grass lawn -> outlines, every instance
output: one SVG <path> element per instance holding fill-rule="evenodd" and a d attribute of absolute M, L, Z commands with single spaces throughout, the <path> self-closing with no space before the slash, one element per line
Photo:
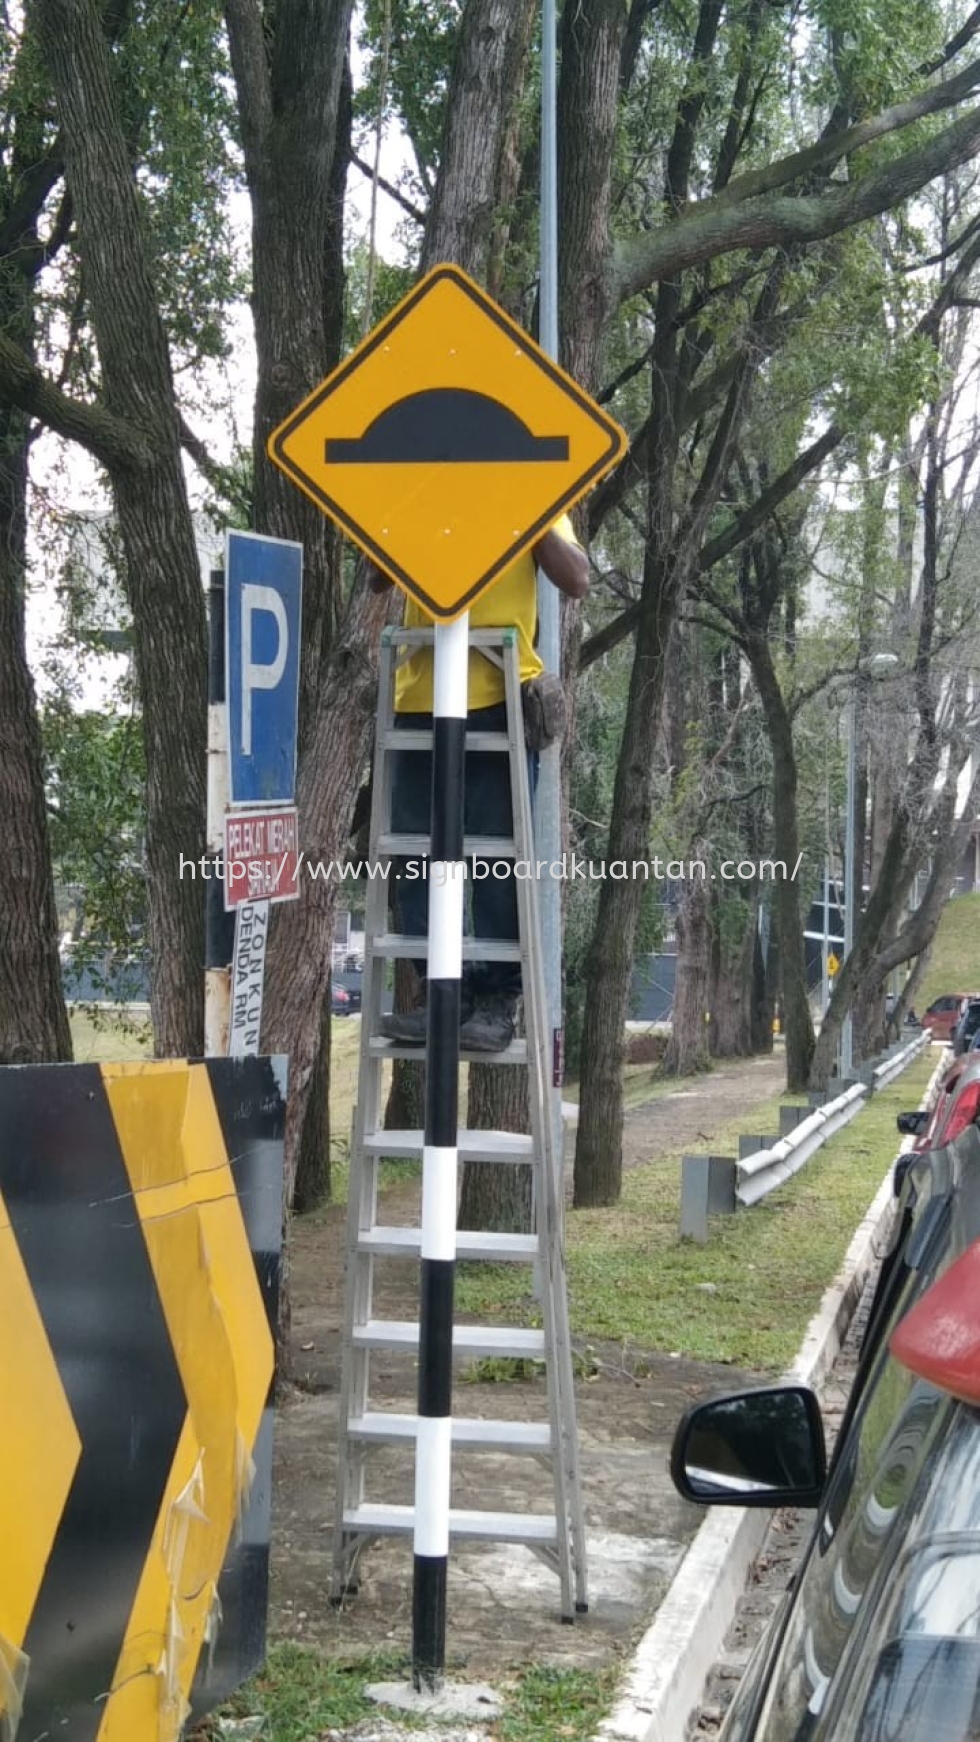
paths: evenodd
<path fill-rule="evenodd" d="M 925 975 L 915 1001 L 916 1010 L 921 1014 L 935 998 L 950 992 L 980 992 L 980 893 L 961 896 L 950 901 L 944 910 Z"/>
<path fill-rule="evenodd" d="M 380 1720 L 381 1710 L 364 1697 L 363 1687 L 375 1681 L 408 1681 L 410 1668 L 409 1659 L 383 1655 L 346 1662 L 294 1644 L 280 1644 L 271 1648 L 266 1668 L 225 1710 L 245 1716 L 263 1714 L 267 1722 L 261 1733 L 265 1742 L 312 1742 L 370 1718 Z M 616 1687 L 618 1667 L 588 1672 L 528 1666 L 497 1687 L 505 1702 L 504 1714 L 491 1728 L 478 1727 L 493 1742 L 588 1742 L 607 1711 Z M 401 1713 L 398 1724 L 410 1730 L 418 1725 L 430 1735 L 432 1727 Z M 207 1719 L 190 1742 L 219 1736 Z M 451 1679 L 461 1666 L 446 1665 Z"/>
<path fill-rule="evenodd" d="M 125 1061 L 152 1056 L 152 1036 L 148 1020 L 123 1016 L 114 1011 L 96 1006 L 74 1007 L 69 1015 L 75 1061 L 79 1063 Z"/>
<path fill-rule="evenodd" d="M 787 1368 L 900 1144 L 895 1125 L 896 1112 L 917 1105 L 936 1063 L 929 1050 L 893 1084 L 879 1094 L 791 1180 L 753 1208 L 713 1219 L 709 1241 L 703 1245 L 679 1239 L 681 1155 L 670 1152 L 625 1173 L 622 1199 L 615 1208 L 567 1213 L 566 1240 L 570 1317 L 575 1337 L 617 1341 L 627 1350 L 676 1352 L 692 1358 L 776 1371 Z M 525 1277 L 513 1266 L 460 1266 L 456 1301 L 461 1311 L 534 1321 Z M 686 1146 L 686 1153 L 736 1154 L 739 1131 L 776 1129 L 783 1096 L 764 1103 L 730 1127 L 719 1126 L 704 1144 Z M 650 1109 L 651 1136 L 656 1138 L 656 1103 Z"/>

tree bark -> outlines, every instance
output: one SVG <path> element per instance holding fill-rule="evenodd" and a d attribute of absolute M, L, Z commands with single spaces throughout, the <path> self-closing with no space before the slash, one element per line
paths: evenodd
<path fill-rule="evenodd" d="M 676 917 L 677 951 L 676 984 L 671 1036 L 666 1055 L 666 1069 L 680 1076 L 710 1069 L 710 1025 L 712 1017 L 712 962 L 715 941 L 709 887 L 699 878 L 692 878 L 682 886 Z"/>
<path fill-rule="evenodd" d="M 753 1052 L 753 970 L 758 924 L 758 893 L 752 890 L 744 902 L 744 925 L 741 938 L 731 938 L 722 933 L 718 940 L 714 964 L 714 982 L 710 1000 L 712 1014 L 711 1047 L 713 1057 L 734 1058 L 751 1056 Z"/>
<path fill-rule="evenodd" d="M 327 995 L 323 1001 L 319 1050 L 313 1072 L 301 1139 L 294 1197 L 294 1208 L 297 1214 L 307 1214 L 331 1198 L 331 1155 L 330 1086 L 332 1019 L 328 984 Z"/>
<path fill-rule="evenodd" d="M 788 1091 L 799 1092 L 806 1088 L 815 1044 L 807 985 L 799 883 L 790 874 L 800 858 L 797 799 L 798 777 L 791 719 L 775 671 L 765 629 L 747 638 L 746 649 L 766 719 L 773 760 L 773 828 L 779 858 L 785 861 L 788 873 L 773 884 L 773 903 L 779 953 Z"/>
<path fill-rule="evenodd" d="M 94 0 L 36 0 L 30 11 L 52 75 L 64 139 L 66 175 L 76 209 L 80 252 L 110 418 L 141 432 L 148 455 L 116 456 L 110 469 L 124 552 L 146 747 L 147 785 L 146 855 L 149 941 L 152 963 L 151 1005 L 156 1049 L 161 1054 L 200 1053 L 203 1049 L 204 905 L 200 885 L 179 873 L 181 856 L 196 861 L 204 852 L 206 708 L 206 640 L 203 592 L 181 459 L 180 427 L 167 341 L 148 265 L 144 232 L 100 9 Z"/>
<path fill-rule="evenodd" d="M 635 936 L 643 895 L 643 880 L 629 876 L 624 881 L 602 880 L 595 928 L 586 963 L 587 992 L 583 1025 L 579 1120 L 575 1152 L 574 1207 L 596 1207 L 617 1203 L 622 1190 L 622 1069 Z M 652 537 L 647 544 L 644 587 L 645 603 L 630 681 L 623 738 L 617 767 L 608 848 L 609 860 L 625 860 L 627 866 L 648 858 L 652 809 L 651 776 L 659 725 L 666 648 L 681 583 L 679 571 L 663 561 Z"/>
<path fill-rule="evenodd" d="M 532 1225 L 532 1173 L 529 1167 L 470 1162 L 464 1166 L 457 1225 L 464 1229 L 480 1229 L 501 1232 L 529 1232 Z M 467 1123 L 471 1128 L 526 1132 L 530 1129 L 527 1073 L 508 1066 L 470 1064 L 469 1069 Z"/>
<path fill-rule="evenodd" d="M 0 407 L 0 816 L 4 818 L 5 854 L 0 886 L 0 1064 L 54 1062 L 71 1059 L 72 1045 L 60 974 L 57 915 L 46 817 L 43 754 L 32 679 L 26 657 L 24 609 L 27 571 L 27 492 L 30 439 L 28 417 L 8 405 Z M 61 172 L 58 153 L 39 158 L 40 118 L 32 109 L 15 119 L 7 144 L 11 157 L 10 196 L 0 209 L 0 252 L 5 257 L 0 287 L 0 326 L 11 343 L 16 341 L 26 359 L 33 359 L 35 346 L 34 290 L 40 261 L 38 221 L 44 202 Z M 33 198 L 24 197 L 33 180 Z"/>
<path fill-rule="evenodd" d="M 4 819 L 4 862 L 0 885 L 0 1064 L 58 1062 L 72 1058 L 72 1045 L 60 974 L 57 918 L 46 817 L 42 748 L 33 686 L 25 651 L 24 607 L 26 566 L 27 421 L 20 413 L 0 411 L 0 746 L 0 814 Z"/>

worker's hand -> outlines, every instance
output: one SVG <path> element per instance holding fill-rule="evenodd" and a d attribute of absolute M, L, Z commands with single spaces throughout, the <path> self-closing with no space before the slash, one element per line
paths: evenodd
<path fill-rule="evenodd" d="M 557 589 L 572 599 L 581 599 L 587 594 L 589 583 L 589 571 L 588 558 L 580 546 L 565 539 L 552 528 L 533 546 L 532 553 L 535 561 L 551 582 Z"/>

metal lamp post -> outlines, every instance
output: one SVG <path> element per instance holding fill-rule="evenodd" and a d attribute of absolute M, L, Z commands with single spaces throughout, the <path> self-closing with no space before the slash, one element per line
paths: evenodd
<path fill-rule="evenodd" d="M 849 961 L 854 944 L 854 908 L 859 884 L 855 876 L 856 792 L 856 711 L 853 689 L 849 697 L 846 715 L 848 748 L 846 790 L 844 920 L 844 962 Z M 849 1007 L 842 1025 L 840 1054 L 841 1076 L 845 1080 L 851 1076 L 853 1068 L 853 1018 Z"/>

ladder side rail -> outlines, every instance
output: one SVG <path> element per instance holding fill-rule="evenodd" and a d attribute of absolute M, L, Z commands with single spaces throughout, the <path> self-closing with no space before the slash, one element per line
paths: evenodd
<path fill-rule="evenodd" d="M 552 1062 L 548 1040 L 549 1016 L 545 989 L 543 951 L 539 912 L 530 883 L 525 883 L 530 979 L 533 1008 L 526 1026 L 533 1029 L 534 1038 L 531 1086 L 537 1085 L 543 1182 L 541 1213 L 542 1302 L 551 1317 L 556 1403 L 556 1456 L 563 1464 L 562 1490 L 568 1510 L 561 1515 L 568 1521 L 575 1583 L 575 1608 L 582 1613 L 588 1608 L 586 1531 L 582 1494 L 573 1365 L 564 1255 L 564 1157 L 555 1153 L 554 1128 L 550 1103 Z M 523 745 L 522 712 L 515 650 L 514 668 L 509 675 L 509 688 L 516 691 L 516 716 L 513 705 L 508 710 L 521 727 L 521 741 L 517 748 L 524 777 L 516 786 L 524 808 L 520 834 L 531 841 L 527 857 L 533 857 L 533 822 Z"/>
<path fill-rule="evenodd" d="M 561 1378 L 564 1363 L 558 1343 L 559 1323 L 555 1308 L 555 1287 L 564 1270 L 559 1262 L 557 1279 L 553 1243 L 557 1232 L 554 1201 L 555 1176 L 546 1070 L 546 1007 L 538 909 L 533 876 L 517 880 L 516 892 L 523 961 L 523 992 L 529 1068 L 529 1108 L 535 1160 L 534 1214 L 539 1238 L 537 1273 L 544 1332 L 548 1403 L 551 1428 L 553 1486 L 558 1537 L 556 1554 L 563 1618 L 574 1619 L 573 1582 L 578 1583 L 570 1511 L 567 1411 L 569 1404 Z M 503 650 L 507 724 L 511 747 L 511 791 L 512 821 L 518 858 L 534 866 L 533 830 L 516 635 L 512 635 Z"/>

